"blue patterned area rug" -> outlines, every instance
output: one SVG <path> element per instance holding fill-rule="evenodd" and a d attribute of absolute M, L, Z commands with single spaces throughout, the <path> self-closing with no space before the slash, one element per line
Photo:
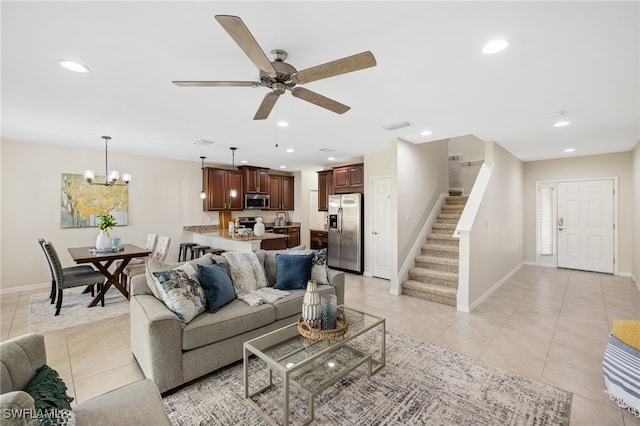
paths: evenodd
<path fill-rule="evenodd" d="M 572 398 L 571 393 L 480 362 L 472 358 L 394 331 L 387 331 L 386 366 L 369 378 L 364 364 L 315 398 L 315 419 L 313 425 L 568 425 Z M 242 364 L 238 363 L 210 374 L 164 398 L 165 408 L 174 425 L 258 425 L 267 424 L 243 398 Z M 278 385 L 273 391 L 257 402 L 281 421 L 282 390 Z M 298 425 L 308 414 L 306 399 L 299 395 L 290 401 L 292 420 Z M 259 362 L 250 362 L 252 379 L 258 375 Z"/>

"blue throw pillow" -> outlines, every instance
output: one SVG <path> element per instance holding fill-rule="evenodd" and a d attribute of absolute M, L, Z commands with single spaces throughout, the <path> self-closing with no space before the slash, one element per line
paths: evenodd
<path fill-rule="evenodd" d="M 221 264 L 214 264 L 209 266 L 198 265 L 198 273 L 201 284 L 205 291 L 209 305 L 209 312 L 214 313 L 227 304 L 234 300 L 236 296 L 232 282 L 225 269 Z"/>
<path fill-rule="evenodd" d="M 283 290 L 306 289 L 307 283 L 311 276 L 311 272 L 314 254 L 302 255 L 290 255 L 276 254 L 276 259 L 277 275 L 275 289 Z"/>

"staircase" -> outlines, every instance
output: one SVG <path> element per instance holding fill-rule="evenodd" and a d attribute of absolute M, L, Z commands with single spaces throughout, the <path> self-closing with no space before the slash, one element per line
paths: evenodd
<path fill-rule="evenodd" d="M 427 237 L 426 244 L 421 246 L 422 254 L 415 257 L 415 266 L 409 270 L 409 280 L 402 283 L 402 294 L 420 298 L 447 305 L 456 306 L 457 300 L 459 253 L 459 239 L 452 237 L 467 200 L 468 196 L 448 196 L 435 223 Z"/>

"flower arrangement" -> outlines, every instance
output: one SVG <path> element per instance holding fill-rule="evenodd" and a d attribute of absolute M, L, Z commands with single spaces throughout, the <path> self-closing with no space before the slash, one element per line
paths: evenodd
<path fill-rule="evenodd" d="M 106 233 L 107 233 L 117 224 L 113 215 L 109 213 L 105 213 L 105 214 L 98 215 L 97 218 L 99 222 L 98 226 L 100 230 Z"/>

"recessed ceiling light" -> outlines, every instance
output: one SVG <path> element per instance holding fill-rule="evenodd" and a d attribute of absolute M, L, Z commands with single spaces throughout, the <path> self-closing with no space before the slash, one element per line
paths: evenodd
<path fill-rule="evenodd" d="M 432 134 L 432 131 L 430 130 L 425 130 L 421 132 L 421 135 L 424 136 L 428 136 Z"/>
<path fill-rule="evenodd" d="M 575 148 L 568 148 L 563 151 L 566 153 L 570 153 L 575 151 Z"/>
<path fill-rule="evenodd" d="M 289 123 L 285 121 L 281 121 L 277 123 L 277 126 L 280 127 L 288 127 L 289 125 Z"/>
<path fill-rule="evenodd" d="M 558 121 L 552 126 L 557 127 L 564 127 L 570 125 L 570 122 L 568 121 Z"/>
<path fill-rule="evenodd" d="M 246 160 L 241 160 L 240 162 L 243 164 L 247 164 L 249 162 Z"/>
<path fill-rule="evenodd" d="M 330 161 L 334 161 L 335 159 L 335 157 L 328 157 L 327 160 Z"/>
<path fill-rule="evenodd" d="M 285 150 L 287 151 L 285 152 L 289 153 L 293 153 L 296 151 L 292 148 L 289 148 Z"/>
<path fill-rule="evenodd" d="M 73 61 L 67 60 L 60 60 L 59 63 L 63 68 L 76 72 L 85 73 L 85 72 L 89 72 L 89 68 L 86 66 L 82 64 Z"/>
<path fill-rule="evenodd" d="M 285 165 L 281 165 L 280 168 L 281 169 L 286 169 L 286 166 Z"/>
<path fill-rule="evenodd" d="M 508 42 L 506 40 L 500 39 L 496 39 L 490 41 L 484 45 L 482 49 L 482 53 L 487 54 L 493 54 L 499 52 L 503 50 L 508 46 Z"/>

